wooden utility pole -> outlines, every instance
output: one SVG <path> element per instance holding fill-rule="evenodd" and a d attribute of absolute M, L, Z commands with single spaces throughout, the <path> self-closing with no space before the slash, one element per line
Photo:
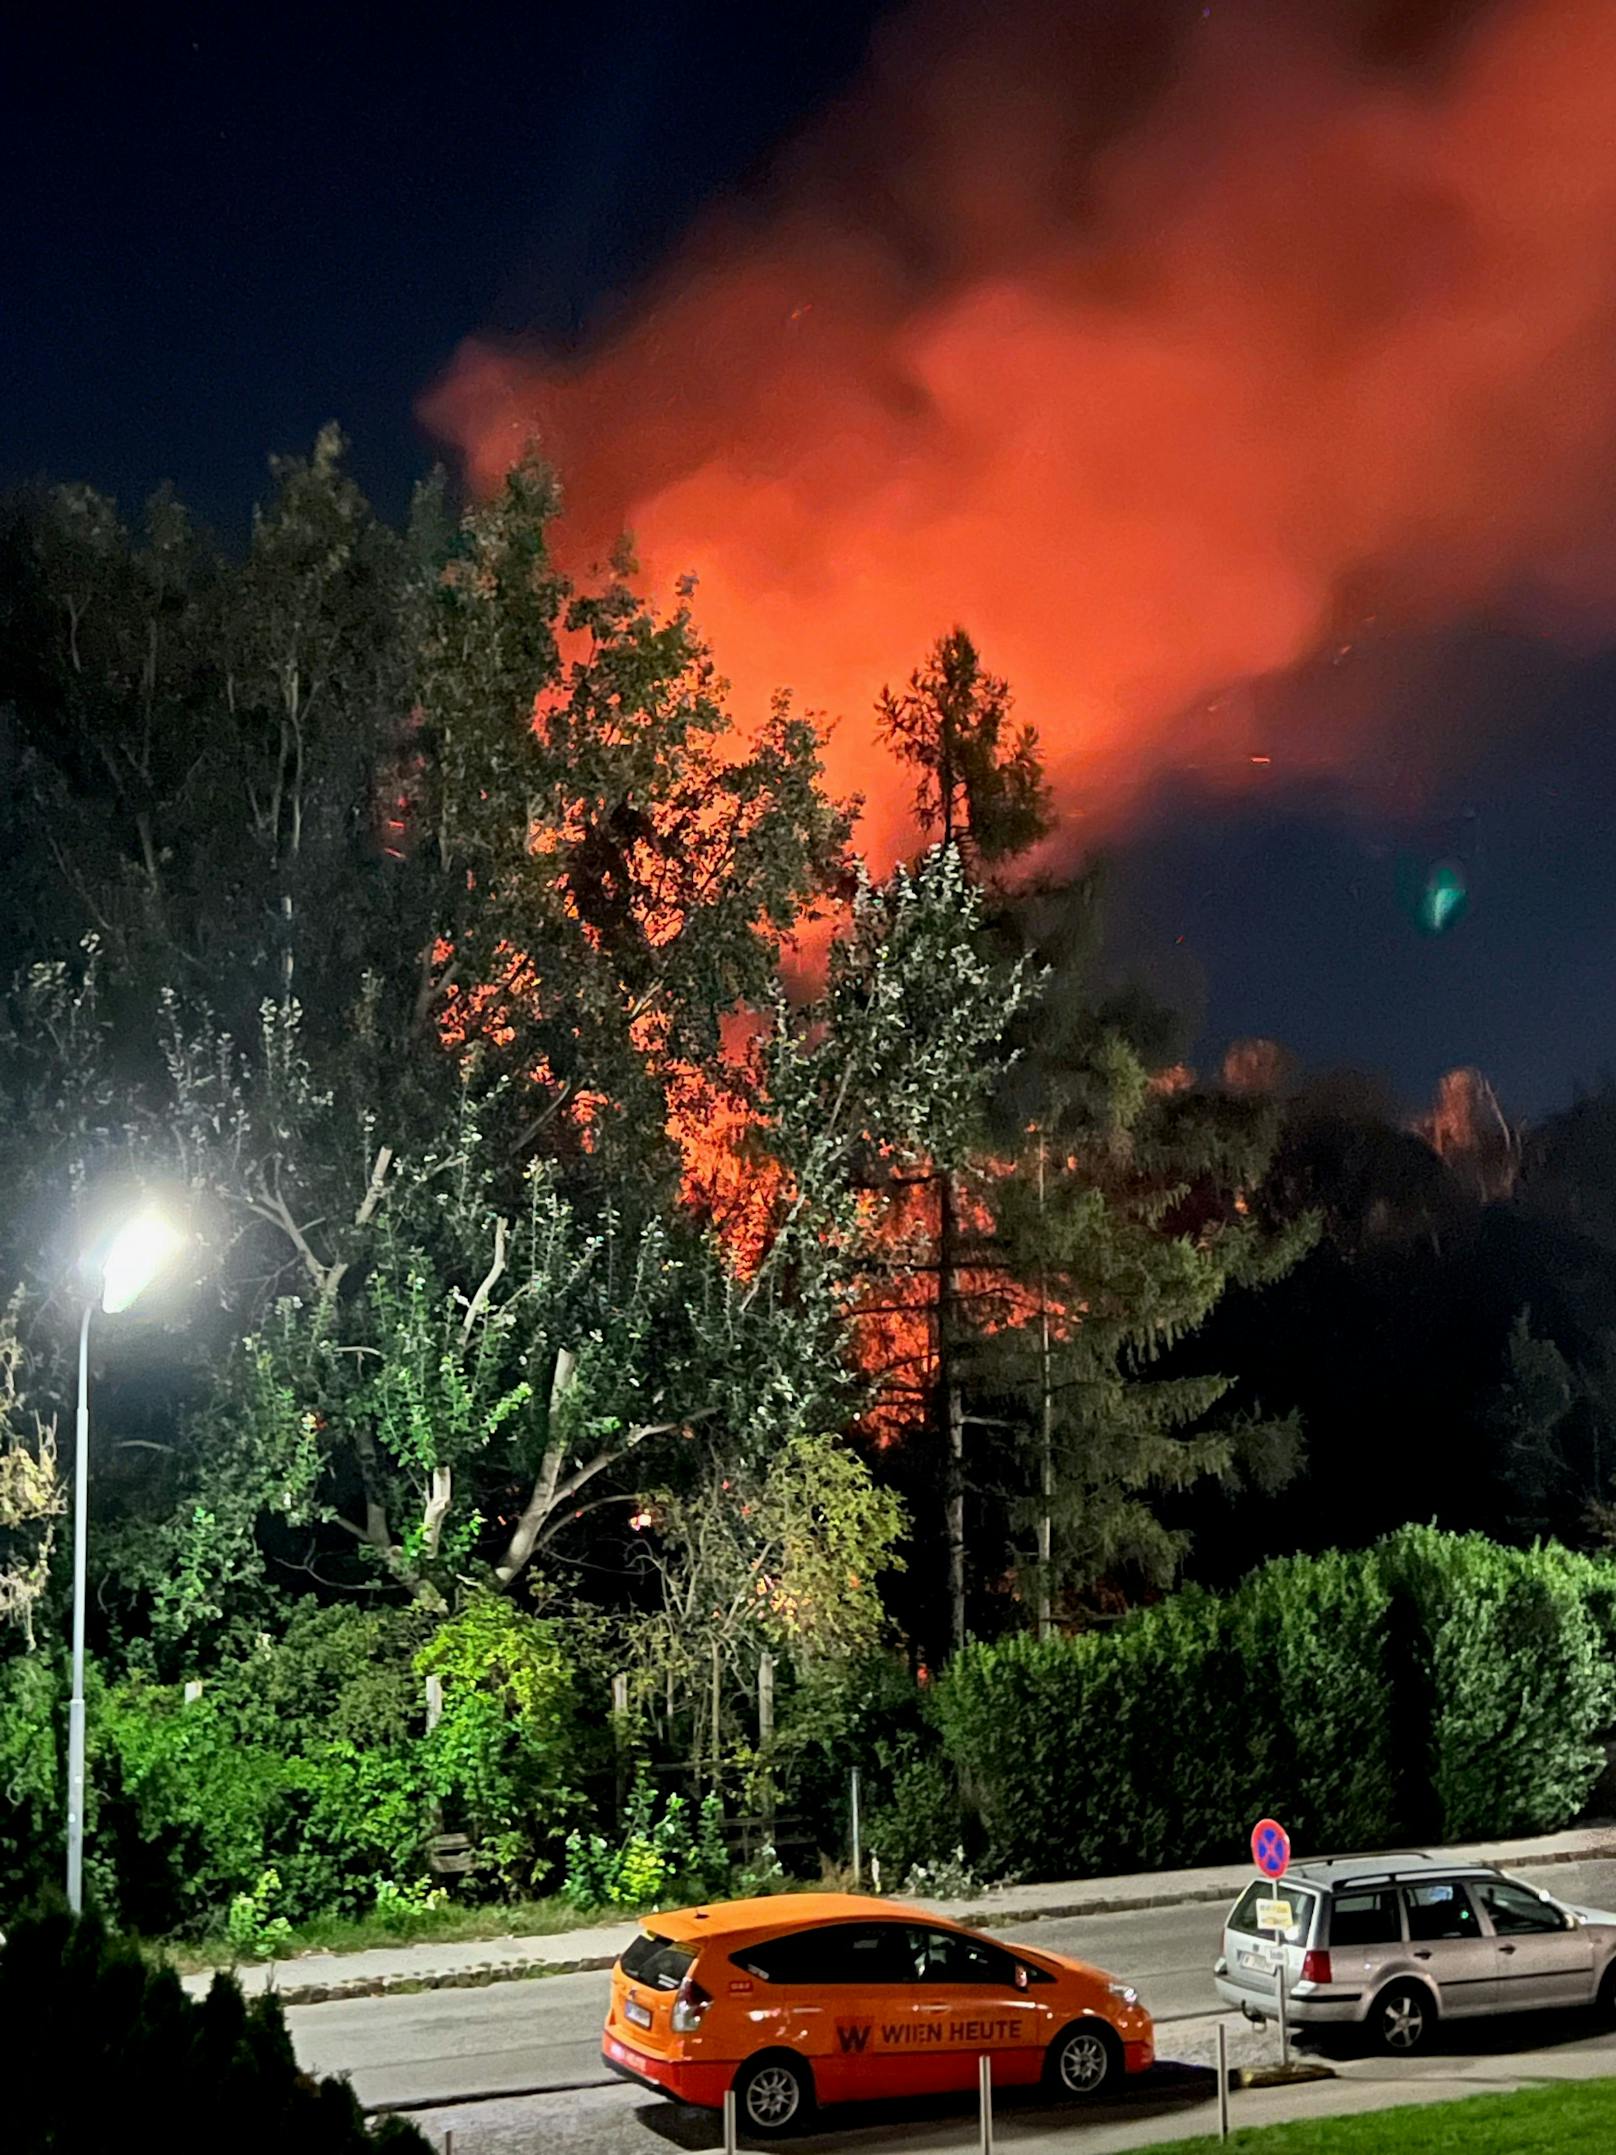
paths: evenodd
<path fill-rule="evenodd" d="M 629 1701 L 629 1680 L 626 1673 L 620 1672 L 612 1677 L 612 1716 L 614 1747 L 616 1817 L 620 1822 L 624 1812 L 628 1790 L 629 1746 L 628 1709 Z"/>
<path fill-rule="evenodd" d="M 762 1789 L 762 1813 L 766 1838 L 772 1843 L 775 1823 L 775 1799 L 772 1763 L 772 1746 L 774 1731 L 774 1694 L 775 1660 L 773 1654 L 766 1650 L 760 1654 L 758 1669 L 758 1742 L 763 1764 Z"/>
<path fill-rule="evenodd" d="M 719 1785 L 721 1765 L 722 1664 L 720 1644 L 716 1636 L 711 1641 L 711 1731 L 710 1772 L 711 1786 L 716 1789 Z"/>
<path fill-rule="evenodd" d="M 937 1334 L 939 1383 L 947 1430 L 945 1482 L 951 1649 L 958 1652 L 966 1641 L 966 1504 L 964 1403 L 958 1368 L 957 1313 L 957 1231 L 952 1174 L 945 1169 L 939 1180 L 938 1283 Z"/>

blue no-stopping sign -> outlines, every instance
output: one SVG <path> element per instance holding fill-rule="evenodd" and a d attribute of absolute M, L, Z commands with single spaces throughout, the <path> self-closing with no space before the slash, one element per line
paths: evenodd
<path fill-rule="evenodd" d="M 1283 1876 L 1290 1862 L 1291 1846 L 1286 1830 L 1275 1820 L 1266 1818 L 1259 1821 L 1252 1833 L 1251 1849 L 1254 1866 L 1266 1878 L 1277 1879 Z"/>

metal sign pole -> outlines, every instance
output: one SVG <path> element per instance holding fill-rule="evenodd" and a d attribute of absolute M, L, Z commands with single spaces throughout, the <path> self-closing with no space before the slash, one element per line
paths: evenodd
<path fill-rule="evenodd" d="M 1227 2023 L 1221 2017 L 1216 2028 L 1219 2120 L 1219 2138 L 1227 2140 L 1230 2129 L 1230 2113 Z"/>
<path fill-rule="evenodd" d="M 1285 1933 L 1279 1932 L 1279 1955 L 1277 1975 L 1278 1989 L 1278 2018 L 1280 2041 L 1280 2061 L 1282 2070 L 1289 2070 L 1286 1980 Z"/>
<path fill-rule="evenodd" d="M 853 1883 L 856 1889 L 861 1883 L 862 1869 L 860 1831 L 860 1773 L 858 1767 L 853 1767 L 850 1776 L 850 1803 Z"/>
<path fill-rule="evenodd" d="M 724 2155 L 736 2155 L 737 2145 L 737 2116 L 735 2091 L 733 2085 L 725 2090 L 723 2098 L 722 2123 Z"/>
<path fill-rule="evenodd" d="M 992 2080 L 991 2056 L 984 2052 L 979 2059 L 979 2133 L 980 2155 L 993 2155 Z"/>
<path fill-rule="evenodd" d="M 1266 1905 L 1259 1899 L 1257 1911 L 1258 1931 L 1272 1927 L 1276 1951 L 1276 1984 L 1281 2070 L 1288 2070 L 1289 2054 L 1286 1987 L 1287 1934 L 1291 1924 L 1278 1922 L 1279 1915 L 1291 1918 L 1291 1905 L 1277 1898 L 1279 1883 L 1288 1869 L 1292 1852 L 1290 1838 L 1278 1821 L 1266 1818 L 1259 1820 L 1251 1835 L 1251 1849 L 1254 1866 L 1268 1883 L 1270 1899 Z M 1262 1923 L 1265 1912 L 1275 1919 L 1270 1926 Z"/>

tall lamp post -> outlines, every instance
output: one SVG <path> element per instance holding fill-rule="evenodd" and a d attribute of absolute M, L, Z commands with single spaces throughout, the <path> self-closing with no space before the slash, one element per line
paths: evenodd
<path fill-rule="evenodd" d="M 183 1237 L 158 1211 L 146 1208 L 132 1216 L 112 1235 L 95 1274 L 97 1290 L 86 1302 L 80 1327 L 76 1427 L 72 1660 L 72 1694 L 70 1703 L 67 1834 L 67 1896 L 74 1915 L 82 1911 L 85 1763 L 85 1712 L 84 1691 L 89 1423 L 89 1333 L 96 1305 L 107 1315 L 127 1310 L 179 1249 Z"/>

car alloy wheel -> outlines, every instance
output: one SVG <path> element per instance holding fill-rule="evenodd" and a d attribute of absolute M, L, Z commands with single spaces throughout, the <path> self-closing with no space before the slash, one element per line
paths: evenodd
<path fill-rule="evenodd" d="M 798 2121 L 808 2106 L 806 2089 L 799 2069 L 787 2059 L 775 2058 L 761 2061 L 748 2072 L 740 2092 L 740 2108 L 747 2124 L 757 2133 L 771 2135 L 785 2132 Z"/>
<path fill-rule="evenodd" d="M 1419 2049 L 1426 2039 L 1434 2014 L 1429 1996 L 1416 1985 L 1400 1985 L 1387 1993 L 1378 2001 L 1375 2011 L 1376 2025 L 1382 2047 L 1393 2055 L 1410 2055 Z"/>
<path fill-rule="evenodd" d="M 1088 2097 L 1097 2094 L 1110 2077 L 1112 2062 L 1111 2048 L 1105 2036 L 1094 2026 L 1080 2025 L 1061 2038 L 1056 2055 L 1056 2078 L 1062 2091 L 1071 2095 Z"/>

